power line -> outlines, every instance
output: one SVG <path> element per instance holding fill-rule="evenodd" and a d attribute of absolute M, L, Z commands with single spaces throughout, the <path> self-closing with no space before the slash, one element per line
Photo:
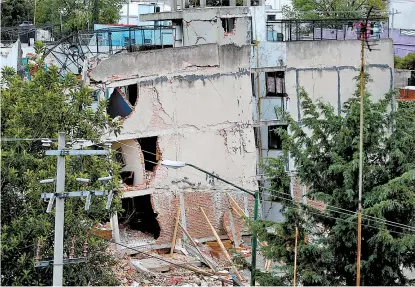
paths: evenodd
<path fill-rule="evenodd" d="M 415 231 L 415 227 L 408 225 L 406 225 L 391 221 L 384 219 L 371 216 L 367 215 L 363 215 L 363 217 L 369 217 L 374 219 L 371 219 L 365 218 L 365 220 L 372 221 L 390 226 L 398 228 L 406 229 L 410 231 Z M 330 208 L 337 208 L 337 207 L 325 204 L 326 208 L 330 211 L 335 212 L 342 214 L 349 215 L 355 215 L 358 213 L 349 210 L 343 209 L 341 209 L 350 212 L 348 213 L 334 210 L 330 210 Z M 264 194 L 286 200 L 291 202 L 298 203 L 298 202 L 292 199 L 287 198 L 278 196 L 274 194 L 266 193 L 262 193 Z M 275 202 L 277 201 L 267 200 L 263 200 L 266 201 L 271 202 Z M 288 196 L 288 194 L 282 193 L 283 194 Z M 280 193 L 282 192 L 278 192 L 276 193 Z M 266 189 L 268 188 L 263 188 Z"/>

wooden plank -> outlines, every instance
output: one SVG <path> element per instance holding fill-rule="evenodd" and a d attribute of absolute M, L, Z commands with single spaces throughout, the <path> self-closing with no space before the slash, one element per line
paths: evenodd
<path fill-rule="evenodd" d="M 227 192 L 227 194 L 229 198 L 234 205 L 235 207 L 239 212 L 239 214 L 242 214 L 239 216 L 244 215 L 245 215 L 244 211 L 242 209 L 237 203 L 231 195 Z"/>
<path fill-rule="evenodd" d="M 196 243 L 187 231 L 179 222 L 179 225 L 183 231 L 187 236 L 196 249 L 200 255 L 201 259 L 203 259 L 202 261 L 208 265 L 210 269 L 214 270 L 212 271 L 216 271 L 216 270 L 211 263 L 207 260 L 198 247 Z"/>
<path fill-rule="evenodd" d="M 170 256 L 172 256 L 174 252 L 176 240 L 177 235 L 177 231 L 180 218 L 180 207 L 178 207 L 177 211 L 176 220 L 173 236 L 171 249 L 170 252 Z"/>
<path fill-rule="evenodd" d="M 200 207 L 200 209 L 208 224 L 212 231 L 212 232 L 216 239 L 224 254 L 227 259 L 231 264 L 234 270 L 234 271 L 240 281 L 246 281 L 245 280 L 240 274 L 237 269 L 233 264 L 232 260 L 229 254 L 226 249 L 222 243 L 222 242 L 211 223 L 210 222 L 202 207 Z"/>

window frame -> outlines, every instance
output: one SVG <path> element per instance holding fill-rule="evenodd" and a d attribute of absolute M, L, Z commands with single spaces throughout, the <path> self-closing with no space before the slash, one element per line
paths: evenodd
<path fill-rule="evenodd" d="M 280 128 L 285 129 L 287 132 L 288 128 L 288 125 L 286 124 L 280 124 L 276 125 L 269 125 L 268 128 L 268 149 L 271 150 L 282 150 L 282 139 L 274 131 Z M 276 143 L 271 143 L 274 141 L 276 141 Z"/>

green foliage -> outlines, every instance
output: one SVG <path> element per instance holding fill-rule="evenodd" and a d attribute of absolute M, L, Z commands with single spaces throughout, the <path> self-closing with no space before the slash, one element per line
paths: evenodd
<path fill-rule="evenodd" d="M 24 21 L 33 20 L 33 1 L 29 0 L 6 0 L 1 2 L 1 27 L 18 26 Z"/>
<path fill-rule="evenodd" d="M 395 68 L 400 69 L 402 69 L 415 70 L 415 52 L 414 52 L 406 55 L 405 57 L 401 58 L 396 56 L 394 57 L 395 63 Z"/>
<path fill-rule="evenodd" d="M 63 31 L 68 31 L 87 30 L 89 20 L 89 28 L 93 30 L 93 16 L 98 15 L 97 23 L 108 24 L 113 24 L 118 22 L 120 16 L 119 13 L 123 3 L 127 3 L 123 0 L 90 0 L 86 1 L 70 0 L 36 0 L 36 25 L 48 24 L 52 24 L 56 25 L 55 32 L 60 24 L 60 13 L 62 13 L 62 21 Z M 24 21 L 34 21 L 34 0 L 7 0 L 2 2 L 2 13 L 1 18 L 3 27 L 8 26 L 17 26 Z M 96 3 L 96 9 L 94 10 L 94 3 Z"/>
<path fill-rule="evenodd" d="M 1 236 L 1 285 L 52 285 L 52 267 L 44 268 L 34 268 L 34 262 L 38 240 L 42 242 L 41 255 L 44 260 L 53 258 L 54 224 L 54 211 L 50 214 L 46 213 L 47 202 L 41 201 L 41 192 L 54 192 L 54 185 L 41 185 L 38 180 L 56 177 L 56 157 L 44 155 L 45 149 L 57 149 L 56 142 L 49 148 L 43 147 L 41 141 L 14 141 L 1 143 L 1 167 L 1 219 L 2 223 Z M 58 132 L 63 131 L 68 135 L 68 143 L 71 138 L 99 139 L 104 132 L 119 130 L 119 126 L 111 121 L 105 111 L 105 102 L 101 103 L 97 111 L 91 109 L 92 99 L 90 90 L 82 85 L 72 74 L 62 79 L 54 66 L 48 70 L 40 69 L 33 75 L 32 81 L 23 81 L 11 68 L 4 68 L 3 73 L 1 95 L 2 93 L 1 110 L 2 114 L 1 133 L 2 138 L 57 138 Z M 111 270 L 114 258 L 104 253 L 108 243 L 89 234 L 89 257 L 86 263 L 66 265 L 64 269 L 64 284 L 76 286 L 97 285 L 117 285 Z M 110 213 L 105 209 L 106 197 L 93 197 L 89 213 L 84 212 L 85 199 L 72 198 L 65 201 L 65 232 L 64 250 L 68 256 L 70 248 L 72 236 L 76 235 L 76 257 L 82 256 L 83 246 L 87 233 L 99 222 L 107 222 Z M 66 157 L 66 191 L 73 191 L 85 188 L 75 181 L 76 177 L 91 178 L 90 189 L 112 188 L 110 186 L 103 186 L 95 181 L 99 177 L 108 175 L 109 170 L 114 170 L 116 178 L 120 166 L 102 156 L 74 157 Z M 111 213 L 120 209 L 120 201 L 117 196 L 113 201 Z M 36 48 L 41 49 L 43 45 L 37 44 Z"/>
<path fill-rule="evenodd" d="M 283 116 L 289 124 L 289 134 L 282 130 L 278 132 L 284 137 L 283 146 L 285 157 L 289 152 L 295 162 L 296 177 L 309 188 L 307 195 L 310 199 L 322 200 L 328 205 L 324 212 L 305 206 L 276 198 L 283 206 L 284 223 L 264 221 L 254 225 L 259 234 L 259 240 L 268 242 L 268 246 L 262 248 L 266 257 L 282 263 L 275 267 L 271 274 L 259 274 L 258 281 L 263 285 L 291 285 L 293 276 L 293 253 L 295 226 L 299 229 L 298 262 L 298 282 L 304 285 L 354 285 L 356 275 L 357 219 L 355 214 L 339 213 L 333 206 L 349 210 L 356 210 L 358 205 L 359 133 L 360 103 L 357 93 L 344 104 L 341 115 L 337 114 L 331 105 L 321 102 L 313 102 L 304 90 L 300 90 L 302 121 L 301 125 L 295 122 L 288 113 Z M 390 93 L 378 101 L 372 101 L 370 94 L 366 92 L 364 103 L 364 125 L 363 214 L 400 223 L 406 225 L 415 226 L 415 154 L 413 150 L 415 143 L 415 102 L 399 102 L 391 111 L 391 101 L 395 93 Z M 361 263 L 362 285 L 404 285 L 408 280 L 403 276 L 401 268 L 415 267 L 415 232 L 406 229 L 368 220 L 364 216 L 362 232 L 362 248 Z M 265 162 L 265 172 L 271 180 L 271 193 L 279 197 L 290 198 L 287 185 L 288 175 L 281 172 L 286 159 Z"/>
<path fill-rule="evenodd" d="M 292 0 L 292 7 L 287 6 L 283 7 L 283 12 L 286 18 L 316 19 L 327 18 L 352 18 L 361 17 L 365 14 L 367 7 L 373 6 L 375 10 L 385 12 L 387 8 L 387 2 L 383 0 L 359 0 L 355 1 L 333 0 Z"/>

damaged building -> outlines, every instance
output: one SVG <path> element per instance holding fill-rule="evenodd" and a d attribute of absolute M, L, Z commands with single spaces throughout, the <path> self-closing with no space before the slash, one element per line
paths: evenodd
<path fill-rule="evenodd" d="M 356 88 L 355 77 L 359 74 L 361 45 L 359 31 L 355 28 L 360 19 L 343 19 L 335 20 L 335 26 L 331 21 L 319 20 L 308 20 L 282 19 L 281 1 L 265 2 L 244 1 L 243 6 L 237 6 L 231 0 L 228 7 L 205 7 L 206 2 L 200 1 L 200 7 L 181 9 L 174 11 L 139 15 L 143 21 L 171 21 L 177 31 L 175 41 L 177 45 L 189 46 L 213 43 L 220 45 L 231 43 L 238 45 L 250 44 L 250 60 L 252 105 L 255 140 L 257 153 L 257 170 L 259 185 L 266 189 L 269 185 L 259 164 L 261 157 L 278 157 L 282 152 L 282 140 L 274 131 L 279 128 L 287 129 L 287 123 L 279 119 L 275 109 L 287 110 L 297 122 L 301 123 L 300 101 L 298 95 L 301 88 L 305 89 L 314 100 L 320 99 L 331 104 L 339 114 L 342 106 L 352 95 Z M 376 100 L 381 98 L 394 87 L 394 74 L 393 43 L 389 33 L 389 23 L 387 18 L 372 18 L 371 23 L 378 28 L 371 41 L 376 41 L 376 49 L 366 53 L 366 69 L 374 79 L 366 86 Z M 291 178 L 291 196 L 308 202 L 304 196 L 307 187 L 301 185 L 296 178 L 294 162 L 290 160 L 285 167 Z M 280 204 L 263 200 L 261 213 L 265 219 L 281 220 Z"/>
<path fill-rule="evenodd" d="M 278 128 L 287 128 L 287 124 L 277 117 L 276 107 L 288 112 L 300 123 L 301 115 L 298 94 L 301 87 L 305 88 L 313 99 L 321 99 L 332 104 L 339 113 L 344 102 L 353 95 L 360 62 L 360 44 L 357 33 L 344 18 L 334 29 L 323 22 L 302 23 L 302 30 L 294 20 L 278 20 L 279 12 L 266 6 L 260 1 L 257 7 L 246 1 L 240 7 L 231 1 L 228 7 L 207 7 L 202 0 L 199 7 L 187 7 L 185 3 L 173 3 L 171 11 L 140 15 L 140 21 L 169 22 L 173 31 L 172 48 L 167 48 L 135 52 L 125 52 L 90 61 L 87 81 L 99 94 L 99 98 L 108 100 L 108 114 L 115 120 L 123 120 L 121 135 L 109 137 L 122 168 L 124 214 L 117 219 L 120 230 L 120 240 L 134 247 L 159 248 L 171 246 L 176 211 L 180 208 L 180 220 L 192 236 L 202 241 L 214 239 L 198 208 L 203 207 L 218 233 L 226 237 L 222 217 L 230 208 L 229 201 L 223 191 L 230 190 L 246 214 L 252 213 L 252 199 L 196 171 L 187 168 L 176 170 L 167 169 L 159 164 L 162 159 L 176 160 L 195 164 L 249 190 L 256 190 L 259 185 L 267 189 L 267 182 L 258 163 L 263 156 L 278 157 L 281 153 L 281 140 L 273 131 Z M 393 44 L 384 31 L 379 37 L 377 50 L 366 54 L 367 69 L 375 80 L 368 84 L 368 89 L 377 97 L 381 97 L 393 87 Z M 285 168 L 291 177 L 291 197 L 308 201 L 303 197 L 307 189 L 296 180 L 294 163 L 290 160 Z M 262 201 L 262 218 L 281 220 L 280 204 Z M 387 19 L 374 19 L 378 25 L 388 26 Z"/>
<path fill-rule="evenodd" d="M 248 214 L 252 208 L 252 199 L 239 191 L 235 191 L 200 172 L 186 168 L 178 170 L 167 169 L 160 164 L 161 159 L 179 160 L 200 166 L 249 190 L 256 190 L 256 155 L 252 117 L 249 61 L 250 45 L 233 45 L 204 44 L 195 46 L 162 49 L 113 55 L 97 64 L 89 73 L 89 82 L 99 93 L 101 98 L 108 98 L 107 112 L 112 119 L 123 121 L 121 134 L 108 137 L 116 154 L 116 158 L 122 167 L 122 204 L 125 212 L 118 215 L 119 240 L 131 247 L 161 248 L 170 246 L 173 232 L 176 212 L 180 208 L 180 220 L 190 234 L 200 241 L 215 239 L 207 227 L 199 207 L 203 207 L 218 233 L 224 236 L 223 214 L 231 208 L 225 191 L 229 191 L 232 196 Z"/>

